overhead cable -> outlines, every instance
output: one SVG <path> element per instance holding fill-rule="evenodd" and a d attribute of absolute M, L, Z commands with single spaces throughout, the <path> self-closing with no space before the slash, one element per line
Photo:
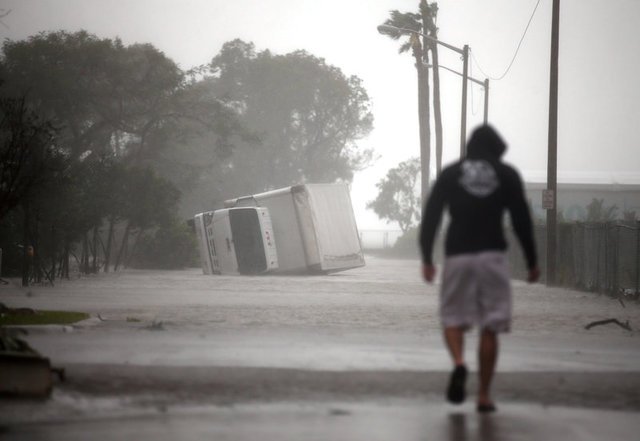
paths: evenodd
<path fill-rule="evenodd" d="M 535 6 L 528 22 L 514 54 L 511 61 L 505 71 L 501 76 L 497 77 L 493 77 L 486 74 L 486 73 L 479 64 L 472 51 L 470 50 L 472 58 L 479 70 L 488 78 L 494 81 L 498 81 L 504 78 L 507 74 L 511 68 L 517 56 L 523 41 L 526 35 L 535 14 L 540 3 L 540 0 L 538 0 Z"/>

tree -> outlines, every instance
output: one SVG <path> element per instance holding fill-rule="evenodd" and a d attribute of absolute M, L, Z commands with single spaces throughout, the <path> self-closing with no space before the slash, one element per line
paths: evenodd
<path fill-rule="evenodd" d="M 227 104 L 237 110 L 244 124 L 257 137 L 251 142 L 239 142 L 229 159 L 218 171 L 222 173 L 227 188 L 233 190 L 227 196 L 235 196 L 239 192 L 253 192 L 305 182 L 333 182 L 337 180 L 351 181 L 354 171 L 367 166 L 373 152 L 359 147 L 357 142 L 371 131 L 373 119 L 368 96 L 360 79 L 354 76 L 346 77 L 339 69 L 304 51 L 298 51 L 283 55 L 276 55 L 267 50 L 256 53 L 253 44 L 235 40 L 225 44 L 210 66 L 213 75 L 205 80 L 214 95 L 225 97 Z"/>
<path fill-rule="evenodd" d="M 604 205 L 604 199 L 593 198 L 591 202 L 587 206 L 587 215 L 586 222 L 610 222 L 618 218 L 617 214 L 618 208 L 616 205 L 608 206 L 608 207 Z"/>
<path fill-rule="evenodd" d="M 382 30 L 384 34 L 395 40 L 408 36 L 407 32 L 399 29 L 408 29 L 412 31 L 408 33 L 409 40 L 401 45 L 399 52 L 403 53 L 411 49 L 418 75 L 418 108 L 420 139 L 421 183 L 421 200 L 426 200 L 429 185 L 431 150 L 430 110 L 429 105 L 430 100 L 428 58 L 427 46 L 421 43 L 417 33 L 421 33 L 426 30 L 422 21 L 423 17 L 422 13 L 402 13 L 397 10 L 393 10 L 390 17 L 383 24 L 394 28 Z"/>
<path fill-rule="evenodd" d="M 126 263 L 125 255 L 128 251 L 129 235 L 132 229 L 137 229 L 136 244 L 144 231 L 152 228 L 171 224 L 180 198 L 180 192 L 171 182 L 159 176 L 150 168 L 139 169 L 130 167 L 124 177 L 125 197 L 123 205 L 124 216 L 127 220 L 126 226 L 119 254 L 115 264 L 115 270 L 119 267 L 120 263 Z"/>
<path fill-rule="evenodd" d="M 28 108 L 24 98 L 0 98 L 0 221 L 10 211 L 20 204 L 39 188 L 45 186 L 50 176 L 50 169 L 56 159 L 63 157 L 55 141 L 56 131 L 51 122 L 43 119 Z"/>
<path fill-rule="evenodd" d="M 354 171 L 366 165 L 372 153 L 355 144 L 371 130 L 372 120 L 367 93 L 357 77 L 347 77 L 338 69 L 302 51 L 282 56 L 255 52 L 252 45 L 237 41 L 228 44 L 208 69 L 183 73 L 174 62 L 150 44 L 123 45 L 119 39 L 102 39 L 83 31 L 72 33 L 62 31 L 38 34 L 21 41 L 4 40 L 0 62 L 0 99 L 13 100 L 23 97 L 24 107 L 56 124 L 55 142 L 37 148 L 4 150 L 0 216 L 17 206 L 24 212 L 24 244 L 30 239 L 26 233 L 39 240 L 36 257 L 47 261 L 47 272 L 52 273 L 63 267 L 79 242 L 83 247 L 78 261 L 82 271 L 97 271 L 101 265 L 108 269 L 117 228 L 124 229 L 121 250 L 116 252 L 116 266 L 123 261 L 131 231 L 137 234 L 173 223 L 181 190 L 187 190 L 202 182 L 208 182 L 207 194 L 218 204 L 222 198 L 305 181 L 350 180 Z M 18 182 L 35 187 L 28 179 L 50 176 L 49 184 L 33 192 L 12 185 Z M 5 147 L 19 142 L 7 124 L 0 132 Z M 31 169 L 21 169 L 12 175 L 4 172 L 24 159 Z M 39 164 L 58 167 L 54 174 L 39 173 L 34 167 Z M 47 140 L 47 125 L 43 125 L 42 136 L 24 133 L 23 139 Z M 27 152 L 32 157 L 11 159 L 10 152 Z M 108 225 L 106 245 L 102 242 L 103 226 Z M 65 161 L 51 161 L 54 153 Z M 13 215 L 12 228 L 20 222 Z M 37 120 L 29 117 L 23 125 Z"/>
<path fill-rule="evenodd" d="M 100 115 L 97 108 L 113 98 L 109 92 L 106 66 L 115 58 L 114 53 L 123 48 L 119 40 L 101 40 L 83 31 L 71 34 L 66 32 L 42 33 L 20 41 L 5 40 L 3 47 L 3 75 L 5 82 L 4 93 L 8 95 L 26 96 L 32 106 L 41 114 L 56 120 L 62 128 L 60 135 L 61 142 L 68 150 L 72 158 L 77 158 L 89 151 L 100 151 L 108 146 L 113 129 Z"/>
<path fill-rule="evenodd" d="M 24 98 L 0 98 L 0 221 L 4 221 L 8 213 L 17 208 L 22 208 L 22 239 L 19 245 L 22 250 L 22 284 L 26 286 L 29 282 L 29 277 L 38 261 L 38 255 L 33 253 L 33 245 L 37 243 L 37 235 L 32 232 L 33 225 L 32 212 L 36 211 L 35 224 L 37 229 L 37 211 L 32 209 L 32 203 L 42 191 L 52 186 L 67 160 L 57 144 L 56 130 L 50 121 L 42 118 L 27 106 Z M 17 229 L 13 232 L 19 234 Z M 38 272 L 41 268 L 36 266 Z"/>
<path fill-rule="evenodd" d="M 376 199 L 367 203 L 367 208 L 372 209 L 380 218 L 398 222 L 398 223 L 404 234 L 412 227 L 419 218 L 420 212 L 421 202 L 419 197 L 416 193 L 416 189 L 420 172 L 420 160 L 417 158 L 412 158 L 403 162 L 396 167 L 389 170 L 385 178 L 377 183 L 378 193 Z"/>
<path fill-rule="evenodd" d="M 20 41 L 7 40 L 3 45 L 2 75 L 6 81 L 5 93 L 26 94 L 30 103 L 43 113 L 55 119 L 61 127 L 61 144 L 67 147 L 72 158 L 77 159 L 89 154 L 103 155 L 111 154 L 130 165 L 169 169 L 165 163 L 174 157 L 172 150 L 182 147 L 189 136 L 205 131 L 209 136 L 221 139 L 214 147 L 229 150 L 228 138 L 240 128 L 234 111 L 209 94 L 201 96 L 193 92 L 194 87 L 188 76 L 179 69 L 176 63 L 150 44 L 123 45 L 119 39 L 101 39 L 84 31 L 73 33 L 61 31 L 39 34 Z"/>
<path fill-rule="evenodd" d="M 180 211 L 184 216 L 191 217 L 194 213 L 213 209 L 224 198 L 235 179 L 230 178 L 231 172 L 232 155 L 242 148 L 248 149 L 257 148 L 258 138 L 240 119 L 229 98 L 218 96 L 211 86 L 211 79 L 191 81 L 181 92 L 178 102 L 184 105 L 183 117 L 170 122 L 155 132 L 153 138 L 161 138 L 157 142 L 169 145 L 158 150 L 158 154 L 150 164 L 162 176 L 173 182 L 182 192 Z"/>
<path fill-rule="evenodd" d="M 205 168 L 200 164 L 185 164 L 184 158 L 195 137 L 206 138 L 208 151 L 214 162 L 229 155 L 232 148 L 231 137 L 244 133 L 234 110 L 212 94 L 201 94 L 195 81 L 161 52 L 149 44 L 123 45 L 120 40 L 102 39 L 83 31 L 74 33 L 61 31 L 36 35 L 21 41 L 5 40 L 2 46 L 3 56 L 0 61 L 1 97 L 6 102 L 23 97 L 24 106 L 56 123 L 56 152 L 64 156 L 66 162 L 46 188 L 41 186 L 21 206 L 25 214 L 25 229 L 36 238 L 43 237 L 37 258 L 49 257 L 53 274 L 62 253 L 64 264 L 78 241 L 82 243 L 80 266 L 83 271 L 97 271 L 101 227 L 106 219 L 109 226 L 107 244 L 103 247 L 104 265 L 108 268 L 115 229 L 120 222 L 141 230 L 157 225 L 142 219 L 142 207 L 154 210 L 157 215 L 167 210 L 176 211 L 177 189 L 165 185 L 166 179 L 149 178 L 147 169 L 152 169 L 186 186 L 184 177 L 196 176 Z M 142 203 L 132 204 L 130 198 L 147 188 L 136 189 L 134 184 L 136 175 L 140 175 L 142 184 L 156 183 L 166 197 L 142 199 Z M 4 155 L 2 173 L 9 180 L 13 178 L 5 173 L 15 161 Z M 0 196 L 3 209 L 18 206 L 16 201 Z M 2 191 L 18 196 L 21 190 L 3 184 Z M 46 174 L 29 172 L 28 176 L 41 178 Z M 18 137 L 5 137 L 15 144 Z M 94 261 L 89 266 L 89 253 Z M 4 150 L 5 154 L 19 150 Z M 34 153 L 38 149 L 24 150 Z"/>
<path fill-rule="evenodd" d="M 635 210 L 624 210 L 623 213 L 623 220 L 626 222 L 635 222 L 638 220 L 638 216 Z"/>
<path fill-rule="evenodd" d="M 428 47 L 432 54 L 433 64 L 433 99 L 434 117 L 436 166 L 436 176 L 439 176 L 442 168 L 442 151 L 443 145 L 442 124 L 440 91 L 439 64 L 438 45 L 431 40 L 423 37 L 423 46 Z M 438 39 L 438 30 L 436 23 L 438 8 L 438 4 L 434 3 L 428 4 L 427 0 L 420 0 L 420 10 L 422 19 L 423 27 L 428 35 L 434 39 Z"/>

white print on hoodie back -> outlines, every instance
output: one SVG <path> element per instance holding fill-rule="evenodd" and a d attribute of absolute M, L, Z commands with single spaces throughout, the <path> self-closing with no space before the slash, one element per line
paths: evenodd
<path fill-rule="evenodd" d="M 487 161 L 481 160 L 471 160 L 467 159 L 462 164 L 462 175 L 458 181 L 467 192 L 477 197 L 485 197 L 490 195 L 498 188 L 499 184 L 494 168 Z"/>

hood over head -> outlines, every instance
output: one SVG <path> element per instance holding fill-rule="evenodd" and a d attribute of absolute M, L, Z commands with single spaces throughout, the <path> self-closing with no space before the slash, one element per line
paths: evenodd
<path fill-rule="evenodd" d="M 467 145 L 467 156 L 470 158 L 483 158 L 500 159 L 505 152 L 507 148 L 505 143 L 495 129 L 488 125 L 483 125 L 474 131 Z"/>

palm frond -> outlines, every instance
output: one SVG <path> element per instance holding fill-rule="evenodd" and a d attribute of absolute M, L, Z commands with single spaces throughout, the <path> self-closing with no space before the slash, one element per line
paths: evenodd
<path fill-rule="evenodd" d="M 416 13 L 403 13 L 397 10 L 391 10 L 391 17 L 384 23 L 386 24 L 400 28 L 410 29 L 410 30 L 419 32 L 422 30 L 421 15 Z"/>
<path fill-rule="evenodd" d="M 421 17 L 419 14 L 411 13 L 403 13 L 397 10 L 392 10 L 390 13 L 390 18 L 385 21 L 384 24 L 395 28 L 399 28 L 399 30 L 388 29 L 380 32 L 395 40 L 397 40 L 408 34 L 404 31 L 400 29 L 408 29 L 414 31 L 420 32 L 422 28 L 421 21 Z"/>
<path fill-rule="evenodd" d="M 401 45 L 399 49 L 399 53 L 402 53 L 407 52 L 411 49 L 412 45 L 410 41 L 407 41 L 407 42 Z"/>

